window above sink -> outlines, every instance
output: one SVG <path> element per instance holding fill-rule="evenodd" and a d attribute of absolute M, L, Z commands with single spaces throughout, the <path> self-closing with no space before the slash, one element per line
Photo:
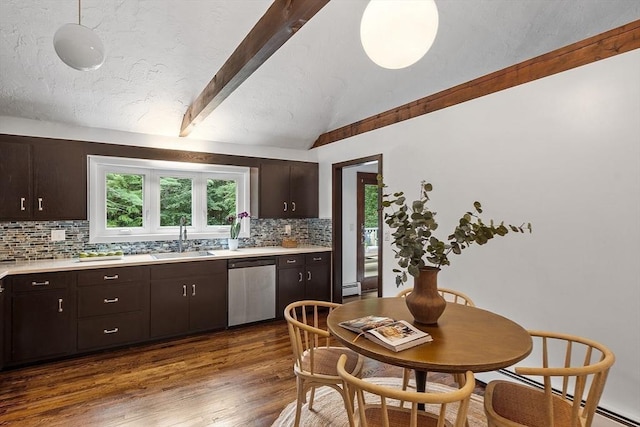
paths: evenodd
<path fill-rule="evenodd" d="M 249 211 L 250 169 L 246 167 L 96 156 L 89 156 L 89 195 L 90 243 L 131 241 L 174 240 L 178 236 L 180 218 L 185 217 L 188 239 L 228 238 L 230 226 L 226 218 L 239 212 Z M 248 217 L 242 227 L 241 237 L 249 237 L 250 226 Z"/>

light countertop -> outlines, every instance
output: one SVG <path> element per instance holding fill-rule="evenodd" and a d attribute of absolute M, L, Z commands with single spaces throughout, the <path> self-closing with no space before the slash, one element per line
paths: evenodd
<path fill-rule="evenodd" d="M 223 250 L 211 250 L 215 255 L 190 258 L 158 259 L 154 259 L 151 254 L 133 255 L 125 255 L 122 259 L 112 260 L 101 260 L 80 262 L 78 258 L 72 258 L 15 262 L 0 262 L 0 279 L 8 275 L 90 269 L 142 265 L 163 264 L 181 262 L 191 262 L 245 258 L 268 256 L 289 255 L 331 251 L 330 247 L 309 245 L 295 248 L 269 247 L 241 248 L 235 251 Z"/>

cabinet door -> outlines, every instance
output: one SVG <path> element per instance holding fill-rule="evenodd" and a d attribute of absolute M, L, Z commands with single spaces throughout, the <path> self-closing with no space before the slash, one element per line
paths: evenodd
<path fill-rule="evenodd" d="M 72 337 L 71 321 L 72 303 L 69 298 L 67 289 L 55 289 L 45 291 L 27 292 L 16 294 L 12 297 L 12 325 L 11 358 L 13 362 L 36 360 L 65 354 L 71 351 Z"/>
<path fill-rule="evenodd" d="M 73 141 L 44 141 L 33 146 L 32 160 L 34 181 L 33 198 L 33 218 L 39 220 L 60 220 L 87 219 L 87 174 L 86 157 L 83 146 Z"/>
<path fill-rule="evenodd" d="M 2 182 L 0 186 L 0 220 L 13 220 L 28 219 L 31 215 L 31 204 L 32 200 L 31 187 L 31 147 L 28 143 L 8 142 L 0 142 L 0 175 Z"/>
<path fill-rule="evenodd" d="M 317 265 L 308 265 L 306 268 L 306 281 L 305 298 L 312 300 L 330 301 L 330 273 L 328 264 L 319 264 Z"/>
<path fill-rule="evenodd" d="M 4 287 L 3 280 L 0 279 L 0 371 L 4 365 L 4 337 L 6 325 L 7 323 L 5 317 L 5 307 L 4 309 L 5 300 L 6 288 Z"/>
<path fill-rule="evenodd" d="M 226 303 L 227 278 L 226 273 L 220 273 L 205 277 L 190 277 L 185 279 L 190 297 L 189 306 L 189 331 L 201 331 L 222 328 L 226 327 L 227 314 Z"/>
<path fill-rule="evenodd" d="M 278 285 L 277 308 L 276 316 L 280 318 L 282 317 L 286 306 L 292 302 L 305 299 L 305 281 L 304 274 L 305 270 L 302 266 L 297 268 L 287 268 L 278 270 Z"/>
<path fill-rule="evenodd" d="M 160 280 L 151 282 L 150 293 L 150 333 L 151 337 L 158 337 L 176 335 L 187 332 L 189 328 L 189 292 L 185 282 L 174 279 Z"/>
<path fill-rule="evenodd" d="M 290 191 L 291 209 L 290 216 L 296 218 L 311 218 L 318 217 L 319 208 L 318 203 L 318 187 L 319 183 L 318 172 L 318 164 L 310 164 L 308 165 L 292 165 L 290 168 Z"/>
<path fill-rule="evenodd" d="M 260 165 L 259 188 L 259 216 L 262 218 L 285 218 L 290 217 L 291 210 L 289 186 L 290 169 L 288 165 L 278 164 L 267 164 Z"/>

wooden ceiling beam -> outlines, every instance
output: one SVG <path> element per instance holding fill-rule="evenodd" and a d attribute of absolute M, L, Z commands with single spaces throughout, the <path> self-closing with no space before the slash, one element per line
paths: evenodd
<path fill-rule="evenodd" d="M 236 89 L 311 18 L 330 1 L 328 0 L 275 0 L 269 8 L 187 110 L 183 118 L 179 135 L 185 137 Z"/>
<path fill-rule="evenodd" d="M 325 133 L 319 136 L 311 148 L 315 148 L 410 119 L 525 83 L 636 49 L 640 48 L 640 19 L 617 28 L 495 72 L 367 118 Z"/>

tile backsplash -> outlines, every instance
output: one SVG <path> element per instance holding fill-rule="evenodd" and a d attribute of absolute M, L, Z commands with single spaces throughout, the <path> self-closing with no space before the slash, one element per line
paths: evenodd
<path fill-rule="evenodd" d="M 19 261 L 68 258 L 76 256 L 78 252 L 91 251 L 121 250 L 126 254 L 141 254 L 157 252 L 166 252 L 177 250 L 177 240 L 138 242 L 105 243 L 95 244 L 89 243 L 89 221 L 49 221 L 43 222 L 25 221 L 23 222 L 0 222 L 0 261 Z M 240 239 L 240 247 L 279 246 L 285 233 L 285 225 L 291 225 L 291 237 L 297 239 L 299 245 L 310 244 L 331 247 L 331 219 L 259 219 L 251 218 L 251 238 Z M 226 239 L 192 239 L 183 244 L 186 251 L 219 249 L 228 247 Z M 51 230 L 65 230 L 65 241 L 51 241 Z"/>

